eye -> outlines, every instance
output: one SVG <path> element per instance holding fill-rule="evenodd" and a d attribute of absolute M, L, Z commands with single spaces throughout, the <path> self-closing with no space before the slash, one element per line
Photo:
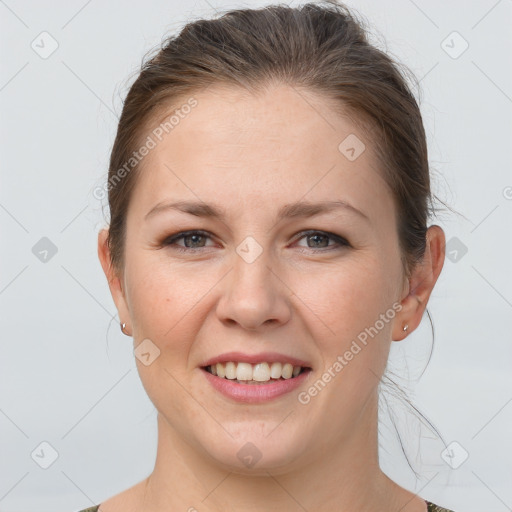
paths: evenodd
<path fill-rule="evenodd" d="M 187 251 L 192 251 L 206 247 L 206 241 L 212 237 L 206 232 L 198 230 L 193 230 L 179 233 L 171 236 L 165 239 L 162 243 L 163 246 L 175 246 L 176 250 Z M 183 245 L 176 243 L 180 240 L 183 240 Z"/>
<path fill-rule="evenodd" d="M 350 246 L 350 244 L 343 238 L 339 236 L 332 233 L 327 232 L 310 230 L 306 232 L 302 232 L 299 241 L 303 239 L 307 239 L 307 247 L 311 249 L 329 249 L 344 246 Z M 331 240 L 335 243 L 330 243 Z"/>

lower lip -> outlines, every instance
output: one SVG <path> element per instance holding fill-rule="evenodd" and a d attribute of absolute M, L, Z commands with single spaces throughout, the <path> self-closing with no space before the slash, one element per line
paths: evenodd
<path fill-rule="evenodd" d="M 263 384 L 244 384 L 224 378 L 216 376 L 201 368 L 207 379 L 213 387 L 224 395 L 239 402 L 252 403 L 256 403 L 265 402 L 289 393 L 303 384 L 311 372 L 309 369 L 304 371 L 294 378 L 284 379 L 277 380 L 271 383 Z"/>

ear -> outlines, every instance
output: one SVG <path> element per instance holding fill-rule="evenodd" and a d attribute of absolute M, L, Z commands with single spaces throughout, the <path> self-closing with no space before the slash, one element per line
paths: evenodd
<path fill-rule="evenodd" d="M 108 229 L 104 228 L 98 233 L 98 255 L 101 265 L 106 276 L 111 294 L 117 309 L 120 322 L 125 322 L 127 325 L 127 333 L 131 330 L 130 314 L 125 294 L 125 286 L 123 286 L 123 276 L 117 274 L 111 263 L 111 253 L 107 243 Z"/>
<path fill-rule="evenodd" d="M 393 340 L 398 341 L 402 340 L 420 324 L 430 296 L 436 282 L 441 272 L 445 258 L 445 237 L 444 232 L 441 227 L 434 225 L 428 228 L 426 235 L 426 247 L 424 256 L 421 262 L 417 264 L 410 277 L 407 283 L 405 295 L 401 302 L 402 307 L 393 328 Z M 404 325 L 408 325 L 407 331 L 403 331 Z"/>

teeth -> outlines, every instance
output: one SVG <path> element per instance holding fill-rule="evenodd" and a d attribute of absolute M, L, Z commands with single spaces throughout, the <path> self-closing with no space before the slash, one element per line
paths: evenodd
<path fill-rule="evenodd" d="M 283 366 L 282 372 L 282 376 L 284 379 L 288 379 L 292 377 L 293 371 L 293 367 L 291 364 L 287 363 Z"/>
<path fill-rule="evenodd" d="M 225 373 L 225 367 L 223 364 L 219 363 L 217 363 L 216 366 L 217 376 L 220 377 L 224 378 L 226 376 Z"/>
<path fill-rule="evenodd" d="M 266 363 L 262 363 L 256 364 L 252 370 L 252 380 L 263 382 L 270 380 L 270 369 L 268 363 L 264 362 Z"/>
<path fill-rule="evenodd" d="M 253 372 L 252 365 L 248 363 L 238 363 L 236 371 L 236 379 L 246 381 L 253 380 Z"/>
<path fill-rule="evenodd" d="M 249 363 L 241 362 L 229 362 L 225 363 L 218 363 L 207 367 L 207 370 L 214 375 L 236 381 L 249 383 L 268 382 L 272 379 L 288 379 L 298 376 L 302 370 L 302 366 L 294 366 L 289 363 L 282 364 L 278 362 L 271 363 L 263 362 L 253 365 Z"/>
<path fill-rule="evenodd" d="M 274 362 L 271 366 L 270 371 L 270 377 L 276 379 L 281 378 L 282 370 L 282 364 L 278 362 Z"/>
<path fill-rule="evenodd" d="M 237 377 L 237 369 L 235 363 L 231 362 L 228 362 L 225 366 L 225 374 L 226 378 L 231 379 L 236 379 Z"/>

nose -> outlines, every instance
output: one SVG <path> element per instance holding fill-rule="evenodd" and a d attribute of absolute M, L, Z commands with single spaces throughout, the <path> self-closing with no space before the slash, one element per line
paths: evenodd
<path fill-rule="evenodd" d="M 220 320 L 227 324 L 235 324 L 247 330 L 257 330 L 266 327 L 283 325 L 288 322 L 291 316 L 291 309 L 289 299 L 293 294 L 279 274 L 272 266 L 264 251 L 256 260 L 250 263 L 237 255 L 234 258 L 234 267 L 223 282 L 222 295 L 218 302 L 216 311 Z"/>

